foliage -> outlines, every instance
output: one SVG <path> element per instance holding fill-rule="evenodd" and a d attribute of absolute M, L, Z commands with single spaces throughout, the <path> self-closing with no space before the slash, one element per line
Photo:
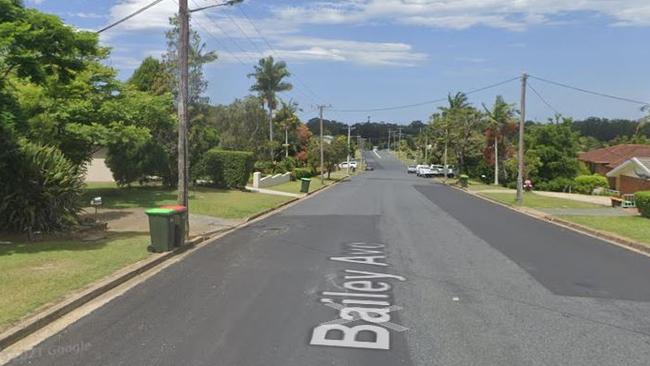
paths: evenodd
<path fill-rule="evenodd" d="M 253 171 L 254 163 L 253 155 L 251 152 L 239 151 L 230 151 L 214 148 L 206 152 L 202 160 L 198 171 L 198 175 L 208 177 L 211 179 L 213 185 L 223 188 L 243 188 L 247 183 L 249 178 Z"/>
<path fill-rule="evenodd" d="M 618 137 L 631 137 L 640 134 L 650 138 L 650 125 L 642 125 L 637 121 L 622 119 L 611 119 L 592 117 L 580 121 L 576 121 L 573 125 L 573 129 L 582 136 L 586 137 L 590 137 L 601 143 L 606 143 Z"/>
<path fill-rule="evenodd" d="M 547 181 L 537 182 L 533 182 L 535 190 L 545 191 L 564 192 L 569 192 L 573 190 L 573 186 L 575 185 L 575 181 L 572 179 L 563 177 L 559 177 Z"/>
<path fill-rule="evenodd" d="M 255 97 L 250 96 L 243 99 L 237 99 L 232 103 L 228 105 L 221 105 L 214 107 L 210 107 L 207 118 L 215 127 L 219 132 L 219 146 L 225 149 L 234 150 L 252 151 L 257 158 L 260 158 L 263 151 L 266 146 L 263 142 L 267 140 L 268 132 L 268 123 L 265 122 L 267 117 L 259 99 Z"/>
<path fill-rule="evenodd" d="M 149 56 L 143 60 L 139 67 L 134 72 L 127 82 L 137 90 L 146 92 L 150 92 L 156 95 L 160 95 L 173 92 L 171 88 L 173 81 L 173 74 L 170 74 L 168 68 L 164 63 L 153 57 Z"/>
<path fill-rule="evenodd" d="M 176 184 L 177 176 L 177 144 L 176 119 L 171 108 L 171 94 L 155 95 L 130 88 L 126 88 L 118 99 L 105 103 L 101 110 L 112 119 L 121 121 L 120 134 L 115 135 L 107 141 L 108 151 L 106 163 L 113 173 L 115 180 L 122 185 L 130 184 L 136 181 L 142 181 L 148 176 L 160 176 L 166 186 L 172 186 Z M 126 128 L 130 128 L 135 133 L 125 134 Z"/>
<path fill-rule="evenodd" d="M 296 180 L 300 180 L 302 178 L 309 178 L 313 176 L 314 174 L 313 170 L 309 168 L 297 168 L 293 170 L 293 175 Z"/>
<path fill-rule="evenodd" d="M 646 218 L 650 218 L 650 191 L 635 192 L 635 197 L 636 205 L 641 215 Z"/>
<path fill-rule="evenodd" d="M 483 105 L 486 115 L 487 124 L 488 126 L 485 132 L 486 142 L 484 150 L 484 155 L 487 162 L 495 167 L 497 178 L 502 178 L 503 181 L 508 182 L 513 180 L 514 176 L 507 171 L 505 165 L 499 171 L 498 161 L 503 161 L 509 158 L 513 155 L 512 141 L 515 137 L 516 131 L 515 111 L 512 105 L 506 103 L 502 96 L 497 96 L 492 109 L 488 109 L 485 105 Z M 495 155 L 495 144 L 496 148 L 498 156 Z M 495 182 L 499 180 L 495 179 Z"/>
<path fill-rule="evenodd" d="M 276 164 L 277 172 L 280 173 L 293 171 L 296 167 L 297 165 L 297 161 L 295 158 L 289 157 L 284 159 L 277 163 Z"/>
<path fill-rule="evenodd" d="M 528 126 L 526 144 L 527 150 L 526 154 L 533 153 L 539 158 L 539 164 L 536 172 L 528 171 L 526 177 L 536 181 L 547 181 L 561 177 L 568 178 L 574 178 L 578 172 L 580 167 L 577 159 L 577 155 L 579 148 L 577 134 L 572 131 L 572 121 L 569 119 L 564 119 L 561 123 L 555 124 L 537 124 Z"/>
<path fill-rule="evenodd" d="M 584 194 L 591 194 L 595 188 L 606 188 L 609 186 L 608 182 L 606 178 L 600 175 L 595 174 L 593 175 L 584 175 L 576 177 L 575 180 L 574 191 Z"/>
<path fill-rule="evenodd" d="M 189 77 L 189 90 L 188 101 L 190 105 L 203 104 L 208 103 L 209 99 L 203 95 L 206 89 L 208 84 L 204 77 L 203 66 L 216 60 L 218 55 L 213 51 L 205 51 L 206 45 L 202 40 L 199 34 L 196 30 L 191 30 L 189 37 L 189 51 L 188 55 Z M 167 74 L 166 78 L 171 82 L 170 88 L 176 97 L 178 94 L 178 83 L 175 81 L 178 74 L 178 42 L 180 31 L 180 25 L 177 17 L 173 17 L 168 20 L 172 28 L 165 33 L 167 41 L 167 51 L 163 56 L 163 63 Z"/>
<path fill-rule="evenodd" d="M 255 77 L 255 83 L 251 86 L 250 91 L 257 92 L 260 99 L 265 102 L 268 110 L 269 131 L 270 135 L 268 148 L 271 154 L 271 159 L 274 160 L 274 156 L 275 146 L 273 142 L 273 111 L 277 106 L 277 102 L 276 93 L 292 90 L 293 85 L 283 80 L 291 75 L 288 70 L 285 62 L 281 61 L 275 62 L 272 56 L 268 56 L 259 60 L 258 65 L 254 65 L 254 72 L 249 74 L 248 77 Z"/>
<path fill-rule="evenodd" d="M 20 160 L 10 172 L 13 179 L 3 182 L 3 198 L 0 204 L 0 227 L 13 231 L 31 233 L 35 231 L 41 231 L 48 232 L 65 229 L 76 222 L 76 216 L 81 210 L 79 199 L 83 186 L 83 172 L 66 158 L 61 151 L 54 147 L 41 146 L 28 142 L 22 141 L 16 158 Z"/>
<path fill-rule="evenodd" d="M 331 172 L 336 168 L 338 163 L 344 160 L 347 156 L 347 137 L 343 136 L 338 136 L 330 143 L 324 142 L 323 147 L 323 163 L 325 171 L 328 175 L 328 180 Z M 308 151 L 308 161 L 313 171 L 320 171 L 320 143 L 318 139 L 312 139 Z"/>

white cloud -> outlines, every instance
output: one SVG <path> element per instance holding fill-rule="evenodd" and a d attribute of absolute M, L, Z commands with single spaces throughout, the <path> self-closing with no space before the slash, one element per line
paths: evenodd
<path fill-rule="evenodd" d="M 372 22 L 381 22 L 456 29 L 463 29 L 479 25 L 514 30 L 521 30 L 532 25 L 554 23 L 553 17 L 564 15 L 573 12 L 595 12 L 610 17 L 613 25 L 629 25 L 646 26 L 650 25 L 650 3 L 645 0 L 474 0 L 347 0 L 319 2 L 300 6 L 291 6 L 275 9 L 275 13 L 278 18 L 286 20 L 294 20 L 301 23 L 326 24 L 358 24 Z"/>
<path fill-rule="evenodd" d="M 246 18 L 237 16 L 233 12 L 221 11 L 204 11 L 193 14 L 192 23 L 197 30 L 203 34 L 204 40 L 219 51 L 221 62 L 254 62 L 260 57 L 271 54 L 288 61 L 316 61 L 348 62 L 367 65 L 390 65 L 413 66 L 428 58 L 425 54 L 415 52 L 410 45 L 403 43 L 373 42 L 352 40 L 330 39 L 301 36 L 300 24 L 274 16 L 262 19 L 256 18 L 254 26 Z M 169 28 L 168 18 L 174 15 L 177 5 L 174 1 L 163 2 L 117 27 L 111 30 L 111 35 L 101 39 L 109 44 L 112 38 L 124 33 L 148 31 L 159 31 Z M 111 22 L 120 19 L 147 4 L 148 0 L 123 0 L 111 8 Z M 198 0 L 190 0 L 191 9 L 211 3 Z M 266 41 L 259 36 L 258 29 L 275 48 L 272 53 L 266 45 Z"/>

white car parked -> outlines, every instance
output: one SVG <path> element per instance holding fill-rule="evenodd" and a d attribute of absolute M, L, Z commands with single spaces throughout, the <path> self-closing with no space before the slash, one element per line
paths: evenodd
<path fill-rule="evenodd" d="M 348 165 L 347 161 L 339 164 L 339 168 L 343 169 L 347 169 Z M 350 162 L 350 167 L 356 169 L 357 167 L 358 166 L 356 161 L 352 160 Z"/>
<path fill-rule="evenodd" d="M 434 174 L 430 167 L 427 165 L 420 165 L 416 166 L 416 175 L 420 177 L 433 177 Z"/>

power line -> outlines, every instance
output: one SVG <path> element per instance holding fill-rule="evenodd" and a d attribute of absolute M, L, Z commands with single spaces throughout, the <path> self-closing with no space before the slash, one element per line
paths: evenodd
<path fill-rule="evenodd" d="M 387 107 L 374 108 L 366 109 L 336 109 L 336 111 L 341 112 L 351 113 L 362 112 L 372 112 L 405 109 L 424 105 L 440 103 L 449 100 L 445 97 L 417 103 L 402 105 Z M 516 77 L 483 87 L 475 89 L 469 91 L 464 93 L 466 95 L 477 93 L 485 90 L 503 85 L 516 80 L 520 79 L 520 76 Z"/>
<path fill-rule="evenodd" d="M 529 81 L 527 84 L 528 87 L 547 107 L 555 113 L 555 114 L 560 115 L 562 114 L 547 101 L 531 84 Z"/>
<path fill-rule="evenodd" d="M 271 44 L 268 39 L 263 36 L 261 31 L 260 31 L 252 20 L 244 10 L 243 7 L 238 7 L 238 9 L 247 20 L 258 35 L 264 42 L 272 53 L 278 57 L 278 53 Z M 314 97 L 318 99 L 318 95 L 294 72 L 291 72 L 296 79 L 301 85 L 308 92 Z"/>
<path fill-rule="evenodd" d="M 128 20 L 141 13 L 154 6 L 163 1 L 164 0 L 156 0 L 139 9 L 125 17 L 97 31 L 96 33 L 99 34 L 116 26 Z"/>
<path fill-rule="evenodd" d="M 630 103 L 637 104 L 644 106 L 650 106 L 650 103 L 624 97 L 617 96 L 609 94 L 593 91 L 585 89 L 562 83 L 545 79 L 531 75 L 530 77 L 543 82 L 554 85 L 578 91 L 589 94 L 621 101 Z"/>
<path fill-rule="evenodd" d="M 246 50 L 240 43 L 227 33 L 225 29 L 219 25 L 217 19 L 213 18 L 213 17 L 206 13 L 206 16 L 216 28 L 230 40 L 241 52 L 242 56 L 246 58 L 252 65 L 257 63 L 256 57 L 254 52 Z M 230 20 L 237 28 L 249 41 L 255 47 L 259 50 L 259 49 L 238 24 L 230 16 L 226 15 Z M 297 89 L 294 89 L 294 92 L 301 94 L 308 100 L 315 101 L 310 96 Z M 263 57 L 263 53 L 260 52 L 260 56 Z M 232 52 L 231 55 L 236 57 Z M 205 27 L 201 27 L 206 31 Z M 197 4 L 192 0 L 195 5 Z"/>

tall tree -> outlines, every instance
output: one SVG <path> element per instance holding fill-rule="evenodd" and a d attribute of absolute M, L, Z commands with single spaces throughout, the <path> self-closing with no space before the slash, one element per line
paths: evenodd
<path fill-rule="evenodd" d="M 514 108 L 505 101 L 502 96 L 497 96 L 492 109 L 489 109 L 487 106 L 483 105 L 485 111 L 488 124 L 487 134 L 488 138 L 488 146 L 492 146 L 494 150 L 493 156 L 494 162 L 494 184 L 499 185 L 499 162 L 500 156 L 505 156 L 506 151 L 499 151 L 499 144 L 506 142 L 505 138 L 509 135 L 510 131 L 515 123 Z"/>
<path fill-rule="evenodd" d="M 268 109 L 269 134 L 269 138 L 271 161 L 274 157 L 273 138 L 273 111 L 277 106 L 277 101 L 276 94 L 280 92 L 287 91 L 292 89 L 292 84 L 284 81 L 283 80 L 291 75 L 287 68 L 286 62 L 281 61 L 275 62 L 272 56 L 260 59 L 258 64 L 254 68 L 254 72 L 249 74 L 248 77 L 254 77 L 256 81 L 251 87 L 250 90 L 258 93 L 259 97 L 265 102 Z"/>
<path fill-rule="evenodd" d="M 209 98 L 205 97 L 204 94 L 208 84 L 203 72 L 203 66 L 216 60 L 218 56 L 215 51 L 206 51 L 206 45 L 202 40 L 199 33 L 191 29 L 188 59 L 189 59 L 189 95 L 188 99 L 190 106 L 209 102 Z M 178 17 L 176 16 L 169 19 L 172 28 L 166 32 L 167 44 L 167 52 L 163 56 L 163 62 L 169 74 L 174 76 L 171 80 L 171 89 L 175 97 L 178 93 L 178 63 L 178 45 L 180 30 Z"/>

